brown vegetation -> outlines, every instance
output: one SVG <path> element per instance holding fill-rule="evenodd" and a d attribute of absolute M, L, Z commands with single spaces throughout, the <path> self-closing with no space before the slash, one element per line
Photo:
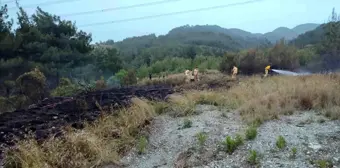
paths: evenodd
<path fill-rule="evenodd" d="M 11 149 L 7 151 L 4 159 L 5 167 L 39 168 L 43 167 L 50 168 L 64 167 L 66 168 L 70 167 L 77 168 L 91 167 L 106 163 L 117 163 L 119 160 L 119 156 L 131 147 L 135 142 L 140 130 L 145 124 L 149 120 L 155 115 L 155 108 L 143 100 L 135 98 L 134 97 L 132 106 L 119 112 L 117 116 L 108 115 L 103 117 L 94 123 L 95 124 L 88 125 L 81 131 L 69 129 L 62 138 L 56 138 L 52 137 L 40 144 L 35 139 L 29 139 L 18 143 L 15 149 Z"/>
<path fill-rule="evenodd" d="M 259 77 L 250 77 L 241 81 L 241 82 L 228 90 L 208 91 L 199 92 L 197 91 L 189 91 L 185 93 L 185 96 L 192 101 L 199 103 L 219 105 L 234 109 L 238 109 L 246 121 L 263 121 L 276 118 L 280 115 L 291 114 L 295 111 L 317 110 L 329 117 L 333 119 L 340 119 L 340 114 L 338 111 L 340 104 L 340 92 L 339 88 L 340 80 L 340 76 L 334 74 L 332 75 L 315 75 L 294 77 L 292 76 L 279 76 L 263 79 Z"/>
<path fill-rule="evenodd" d="M 340 88 L 339 90 L 340 79 L 340 75 L 311 75 L 298 77 L 288 76 L 278 76 L 266 78 L 261 78 L 256 76 L 235 80 L 231 88 L 219 87 L 215 89 L 195 90 L 193 86 L 183 92 L 174 94 L 169 97 L 168 102 L 149 102 L 138 99 L 133 99 L 134 104 L 132 107 L 120 111 L 118 116 L 106 116 L 95 122 L 95 124 L 88 125 L 81 131 L 67 130 L 65 138 L 52 138 L 40 144 L 32 139 L 20 142 L 16 149 L 8 150 L 5 160 L 8 167 L 14 164 L 18 164 L 24 167 L 88 167 L 108 163 L 118 163 L 120 156 L 132 146 L 137 144 L 139 133 L 142 128 L 153 116 L 167 112 L 177 117 L 195 114 L 195 105 L 200 104 L 209 104 L 236 110 L 238 110 L 245 121 L 252 123 L 255 121 L 259 123 L 298 111 L 316 110 L 333 119 L 339 119 L 340 115 L 339 111 L 340 107 Z M 202 75 L 202 80 L 197 83 L 181 84 L 180 87 L 199 85 L 204 83 L 212 83 L 212 81 L 222 84 L 231 79 L 218 73 L 207 75 Z M 68 158 L 72 158 L 70 162 Z"/>

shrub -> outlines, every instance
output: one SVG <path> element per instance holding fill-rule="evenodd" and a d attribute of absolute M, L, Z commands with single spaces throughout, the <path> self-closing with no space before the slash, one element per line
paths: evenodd
<path fill-rule="evenodd" d="M 101 76 L 101 79 L 96 81 L 96 90 L 105 89 L 107 86 L 103 76 Z"/>
<path fill-rule="evenodd" d="M 21 93 L 27 96 L 31 101 L 35 103 L 43 99 L 46 95 L 47 94 L 46 89 L 46 79 L 43 73 L 41 72 L 36 68 L 35 69 L 29 72 L 27 72 L 21 75 L 16 79 L 16 83 L 17 85 L 20 89 Z"/>
<path fill-rule="evenodd" d="M 66 78 L 61 78 L 59 83 L 58 87 L 51 91 L 51 95 L 54 96 L 71 96 L 76 94 L 80 91 L 80 87 L 76 84 L 73 84 L 70 79 Z"/>

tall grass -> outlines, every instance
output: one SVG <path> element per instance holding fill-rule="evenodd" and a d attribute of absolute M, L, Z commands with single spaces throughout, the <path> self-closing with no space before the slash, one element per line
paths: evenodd
<path fill-rule="evenodd" d="M 66 168 L 79 168 L 94 167 L 106 163 L 114 163 L 118 164 L 121 155 L 135 144 L 139 131 L 146 121 L 151 119 L 155 114 L 155 109 L 144 100 L 133 98 L 133 104 L 130 108 L 119 111 L 118 116 L 113 116 L 109 115 L 103 117 L 93 124 L 89 125 L 89 124 L 82 130 L 70 130 L 65 132 L 65 136 L 62 138 L 54 138 L 52 137 L 40 144 L 36 140 L 32 139 L 25 140 L 18 143 L 15 149 L 10 149 L 6 151 L 4 161 L 5 167 L 39 168 L 57 168 L 61 167 Z"/>
<path fill-rule="evenodd" d="M 340 78 L 336 75 L 311 75 L 313 76 L 287 77 L 278 76 L 262 80 L 258 78 L 251 78 L 243 84 L 232 88 L 229 92 L 230 95 L 234 95 L 234 102 L 239 102 L 241 115 L 248 121 L 256 119 L 263 120 L 274 119 L 278 117 L 278 115 L 291 114 L 295 111 L 317 110 L 323 112 L 328 112 L 333 119 L 340 119 L 340 111 L 331 110 L 340 106 Z"/>
<path fill-rule="evenodd" d="M 229 89 L 210 91 L 187 91 L 184 96 L 197 104 L 211 104 L 221 106 L 225 106 L 232 109 L 239 110 L 244 119 L 249 122 L 258 121 L 263 121 L 271 119 L 275 119 L 280 115 L 291 114 L 295 111 L 318 110 L 322 112 L 327 116 L 333 119 L 339 119 L 340 117 L 340 91 L 340 75 L 313 75 L 309 76 L 276 76 L 262 79 L 262 78 L 255 76 L 244 79 L 240 82 Z"/>

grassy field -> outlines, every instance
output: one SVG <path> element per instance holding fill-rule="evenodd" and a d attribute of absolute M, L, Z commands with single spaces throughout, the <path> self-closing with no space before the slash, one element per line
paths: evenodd
<path fill-rule="evenodd" d="M 39 145 L 35 140 L 30 139 L 19 143 L 16 149 L 8 150 L 5 159 L 5 167 L 21 167 L 25 168 L 58 167 L 68 167 L 79 168 L 96 166 L 109 163 L 114 163 L 118 164 L 121 156 L 133 146 L 138 144 L 145 129 L 145 125 L 157 115 L 168 113 L 175 117 L 180 117 L 195 114 L 195 106 L 198 104 L 209 104 L 238 111 L 246 122 L 251 123 L 255 122 L 260 123 L 280 117 L 280 115 L 290 115 L 297 111 L 303 111 L 316 110 L 328 117 L 332 119 L 340 119 L 340 75 L 316 75 L 295 77 L 291 76 L 276 76 L 262 79 L 260 76 L 245 77 L 241 77 L 237 80 L 231 80 L 230 77 L 215 72 L 203 75 L 200 82 L 186 84 L 183 79 L 183 75 L 174 75 L 164 80 L 160 79 L 151 81 L 145 80 L 143 84 L 167 83 L 181 87 L 185 91 L 171 95 L 168 102 L 152 102 L 135 98 L 133 106 L 127 109 L 120 110 L 118 116 L 105 116 L 92 125 L 87 125 L 83 131 L 67 129 L 65 138 L 51 138 Z M 212 89 L 204 89 L 197 90 L 195 85 L 214 84 L 217 86 Z"/>

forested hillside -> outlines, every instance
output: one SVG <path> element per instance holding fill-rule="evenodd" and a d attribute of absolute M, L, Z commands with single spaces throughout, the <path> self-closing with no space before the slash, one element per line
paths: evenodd
<path fill-rule="evenodd" d="M 131 37 L 115 43 L 111 40 L 99 43 L 102 46 L 110 46 L 119 49 L 121 59 L 122 59 L 126 66 L 131 67 L 139 67 L 145 64 L 150 65 L 150 62 L 154 62 L 162 60 L 165 58 L 172 58 L 176 57 L 187 58 L 193 58 L 193 55 L 214 56 L 221 56 L 227 51 L 235 52 L 251 48 L 266 48 L 271 46 L 283 38 L 286 40 L 291 40 L 300 34 L 313 29 L 318 25 L 316 24 L 302 24 L 292 29 L 284 28 L 279 28 L 270 33 L 262 34 L 254 34 L 237 28 L 228 29 L 215 25 L 201 25 L 191 26 L 187 25 L 175 28 L 171 30 L 165 35 L 157 36 L 153 34 L 137 37 Z"/>
<path fill-rule="evenodd" d="M 280 42 L 275 44 L 273 48 L 259 49 L 254 49 L 243 52 L 233 53 L 227 53 L 221 65 L 221 70 L 228 72 L 234 63 L 239 66 L 241 71 L 248 73 L 261 72 L 266 64 L 271 63 L 280 69 L 297 70 L 301 68 L 313 72 L 332 71 L 339 70 L 340 66 L 340 18 L 333 8 L 333 10 L 329 22 L 320 26 L 314 30 L 301 35 L 298 38 L 288 43 L 282 39 Z"/>
<path fill-rule="evenodd" d="M 263 38 L 265 38 L 269 40 L 270 42 L 275 43 L 278 41 L 282 38 L 289 41 L 294 39 L 300 35 L 309 31 L 316 29 L 319 25 L 319 24 L 308 23 L 306 24 L 302 24 L 290 29 L 286 27 L 280 27 L 270 32 L 263 34 Z"/>
<path fill-rule="evenodd" d="M 270 46 L 270 43 L 264 39 L 243 36 L 218 26 L 183 26 L 171 30 L 168 34 L 157 37 L 153 34 L 139 37 L 128 38 L 120 42 L 115 43 L 114 46 L 119 49 L 124 62 L 128 62 L 137 67 L 144 63 L 159 61 L 167 57 L 173 58 L 174 57 L 191 58 L 195 55 L 216 56 L 220 56 L 227 51 L 238 51 L 247 48 L 266 47 Z M 138 54 L 138 58 L 134 57 Z"/>

